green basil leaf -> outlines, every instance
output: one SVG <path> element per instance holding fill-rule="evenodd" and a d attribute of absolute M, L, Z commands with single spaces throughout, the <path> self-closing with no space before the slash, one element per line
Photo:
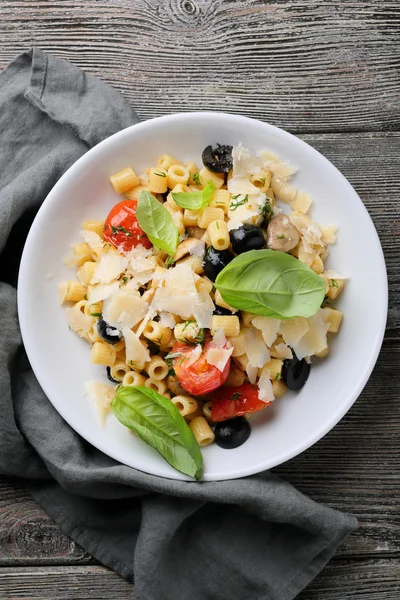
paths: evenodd
<path fill-rule="evenodd" d="M 139 197 L 136 211 L 136 215 L 139 225 L 147 235 L 153 245 L 157 247 L 171 255 L 175 253 L 178 243 L 178 229 L 171 215 L 155 197 L 149 191 L 142 191 Z"/>
<path fill-rule="evenodd" d="M 172 196 L 174 200 L 180 207 L 185 208 L 191 210 L 199 210 L 209 205 L 215 188 L 213 183 L 210 179 L 202 191 L 197 190 L 192 192 L 172 192 Z"/>
<path fill-rule="evenodd" d="M 218 275 L 214 285 L 220 292 L 223 298 L 230 306 L 256 314 L 280 319 L 300 316 L 308 318 L 317 312 L 320 307 L 325 295 L 325 283 L 322 278 L 313 271 L 306 265 L 289 254 L 272 250 L 253 250 L 241 254 L 233 259 Z"/>
<path fill-rule="evenodd" d="M 168 399 L 151 389 L 144 386 L 121 386 L 117 391 L 116 395 L 111 404 L 112 412 L 120 422 L 133 431 L 144 441 L 158 451 L 169 464 L 179 471 L 200 480 L 203 475 L 203 459 L 201 451 L 192 431 L 173 403 Z"/>

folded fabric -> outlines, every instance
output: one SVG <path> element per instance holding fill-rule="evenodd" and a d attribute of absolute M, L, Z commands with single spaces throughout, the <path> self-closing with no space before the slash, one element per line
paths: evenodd
<path fill-rule="evenodd" d="M 317 504 L 271 473 L 265 473 L 239 480 L 204 483 L 175 481 L 156 477 L 122 465 L 95 449 L 70 428 L 55 410 L 39 386 L 25 355 L 18 326 L 15 290 L 20 253 L 34 214 L 52 187 L 67 168 L 88 149 L 115 132 L 138 121 L 134 111 L 118 92 L 67 62 L 34 49 L 20 55 L 0 75 L 0 332 L 0 370 L 1 436 L 0 473 L 21 478 L 36 499 L 65 532 L 96 558 L 130 580 L 135 578 L 135 600 L 291 600 L 321 570 L 341 542 L 357 525 L 354 518 Z"/>

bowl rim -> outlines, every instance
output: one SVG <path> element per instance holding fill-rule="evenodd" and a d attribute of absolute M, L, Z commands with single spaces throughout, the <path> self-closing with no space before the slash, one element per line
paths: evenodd
<path fill-rule="evenodd" d="M 94 440 L 92 435 L 82 427 L 72 424 L 62 407 L 56 406 L 51 399 L 45 379 L 37 374 L 42 370 L 37 359 L 37 355 L 31 346 L 25 325 L 24 311 L 20 309 L 28 301 L 29 295 L 25 289 L 26 273 L 29 266 L 30 248 L 36 237 L 36 231 L 40 229 L 40 220 L 55 197 L 78 176 L 80 172 L 108 146 L 138 130 L 156 126 L 160 123 L 185 121 L 189 119 L 225 120 L 246 123 L 256 123 L 268 130 L 276 131 L 282 137 L 304 147 L 319 160 L 323 160 L 327 168 L 340 177 L 352 196 L 358 199 L 360 209 L 364 211 L 370 228 L 370 234 L 375 237 L 377 256 L 383 284 L 379 289 L 380 303 L 386 308 L 379 316 L 379 331 L 364 367 L 345 402 L 340 407 L 333 410 L 330 417 L 312 434 L 285 453 L 281 453 L 279 460 L 263 460 L 242 468 L 234 474 L 208 478 L 206 472 L 202 481 L 211 481 L 235 479 L 256 474 L 278 466 L 302 453 L 320 440 L 341 420 L 358 398 L 366 384 L 376 363 L 382 344 L 385 332 L 388 308 L 388 285 L 386 267 L 382 247 L 374 224 L 363 202 L 353 187 L 343 174 L 322 154 L 306 142 L 294 135 L 278 127 L 257 119 L 231 113 L 204 111 L 191 111 L 171 114 L 153 118 L 132 125 L 115 133 L 88 150 L 66 170 L 47 195 L 40 207 L 33 222 L 24 245 L 18 276 L 17 293 L 17 301 L 21 335 L 30 364 L 38 381 L 46 396 L 59 414 L 79 435 L 98 449 L 126 466 L 125 459 L 118 450 L 106 450 Z M 168 477 L 155 471 L 151 472 L 135 466 L 138 471 L 167 479 L 192 481 L 193 480 L 177 472 Z"/>

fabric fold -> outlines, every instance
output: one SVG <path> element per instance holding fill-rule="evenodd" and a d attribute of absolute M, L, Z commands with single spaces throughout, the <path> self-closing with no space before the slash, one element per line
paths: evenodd
<path fill-rule="evenodd" d="M 64 422 L 42 391 L 25 355 L 18 326 L 15 288 L 22 245 L 35 213 L 60 176 L 88 149 L 110 135 L 138 121 L 134 111 L 117 91 L 71 64 L 34 48 L 17 57 L 0 76 L 0 332 L 0 405 L 2 417 L 0 421 L 0 473 L 21 478 L 36 499 L 66 533 L 96 558 L 130 580 L 135 579 L 135 600 L 206 600 L 291 600 L 321 570 L 341 542 L 357 526 L 354 518 L 313 502 L 273 474 L 267 472 L 240 480 L 196 483 L 159 478 L 120 464 L 91 446 Z"/>

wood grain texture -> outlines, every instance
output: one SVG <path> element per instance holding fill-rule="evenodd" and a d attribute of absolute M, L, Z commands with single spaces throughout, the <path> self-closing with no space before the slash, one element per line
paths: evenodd
<path fill-rule="evenodd" d="M 180 111 L 199 110 L 221 110 L 260 118 L 293 132 L 376 131 L 400 129 L 400 5 L 397 0 L 349 0 L 322 2 L 318 0 L 228 0 L 217 2 L 210 0 L 75 0 L 34 1 L 0 0 L 0 67 L 4 67 L 15 55 L 33 44 L 71 61 L 121 90 L 131 102 L 142 119 Z"/>
<path fill-rule="evenodd" d="M 327 156 L 349 179 L 363 200 L 374 221 L 384 249 L 390 285 L 390 300 L 388 324 L 381 356 L 365 390 L 341 423 L 313 448 L 274 470 L 315 500 L 356 515 L 360 523 L 359 529 L 346 539 L 333 560 L 297 600 L 399 600 L 400 508 L 399 460 L 400 418 L 398 405 L 400 344 L 400 216 L 398 196 L 398 167 L 400 156 L 400 3 L 396 0 L 220 0 L 0 0 L 0 70 L 19 53 L 33 44 L 69 60 L 119 89 L 136 109 L 141 119 L 180 111 L 201 110 L 221 110 L 259 118 L 296 133 Z M 132 598 L 132 587 L 106 568 L 95 565 L 93 559 L 58 529 L 18 483 L 4 480 L 0 488 L 0 599 L 25 598 L 48 600 Z"/>
<path fill-rule="evenodd" d="M 132 598 L 133 586 L 108 569 L 95 566 L 68 567 L 4 568 L 0 569 L 0 592 L 2 600 L 14 600 L 21 598 L 28 600 L 72 600 L 111 600 L 128 600 Z M 366 560 L 357 562 L 337 560 L 329 563 L 324 571 L 324 578 L 318 577 L 298 596 L 296 600 L 352 600 L 356 598 L 362 600 L 398 600 L 400 592 L 400 564 L 393 560 Z M 385 596 L 381 595 L 384 588 Z"/>

